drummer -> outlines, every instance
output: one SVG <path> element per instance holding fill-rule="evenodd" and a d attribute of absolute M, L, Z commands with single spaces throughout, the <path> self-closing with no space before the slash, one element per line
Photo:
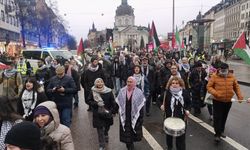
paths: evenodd
<path fill-rule="evenodd" d="M 187 116 L 189 115 L 189 111 L 191 102 L 189 94 L 187 90 L 185 90 L 185 86 L 184 82 L 181 78 L 177 77 L 172 77 L 168 82 L 166 86 L 166 91 L 165 89 L 164 95 L 163 102 L 161 106 L 161 110 L 165 112 L 166 115 L 165 116 L 166 118 L 171 117 L 175 117 L 180 118 L 185 121 Z M 182 135 L 177 137 L 176 138 L 176 146 L 177 150 L 184 150 L 186 149 L 185 138 L 185 134 Z M 167 149 L 170 150 L 173 148 L 173 136 L 169 135 L 166 135 L 166 137 Z"/>

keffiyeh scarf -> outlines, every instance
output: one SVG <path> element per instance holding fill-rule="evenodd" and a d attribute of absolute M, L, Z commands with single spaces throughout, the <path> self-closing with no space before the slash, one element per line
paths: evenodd
<path fill-rule="evenodd" d="M 135 127 L 137 120 L 138 119 L 140 115 L 140 111 L 143 107 L 146 100 L 143 93 L 139 88 L 135 87 L 132 94 L 131 107 L 131 117 L 132 127 L 135 133 Z M 123 129 L 124 130 L 125 130 L 124 125 L 125 127 L 126 115 L 126 108 L 127 90 L 127 86 L 125 86 L 125 87 L 121 89 L 118 95 L 116 100 L 118 105 L 119 105 L 119 110 L 120 118 Z"/>
<path fill-rule="evenodd" d="M 21 98 L 24 111 L 24 113 L 23 118 L 24 118 L 32 114 L 32 110 L 34 110 L 37 102 L 37 92 L 33 93 L 35 91 L 31 90 L 33 91 L 24 90 L 24 91 Z"/>

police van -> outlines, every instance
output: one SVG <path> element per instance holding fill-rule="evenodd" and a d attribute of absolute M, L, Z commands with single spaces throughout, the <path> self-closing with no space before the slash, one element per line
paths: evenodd
<path fill-rule="evenodd" d="M 33 73 L 36 72 L 37 68 L 38 68 L 38 64 L 37 63 L 40 58 L 45 59 L 49 57 L 50 57 L 52 61 L 53 59 L 62 60 L 71 60 L 69 59 L 73 58 L 73 54 L 70 51 L 66 50 L 60 50 L 52 48 L 44 48 L 40 49 L 27 49 L 22 51 L 23 58 L 30 62 L 31 66 L 33 69 Z M 81 66 L 82 66 L 82 63 L 78 60 L 76 60 L 77 63 Z"/>

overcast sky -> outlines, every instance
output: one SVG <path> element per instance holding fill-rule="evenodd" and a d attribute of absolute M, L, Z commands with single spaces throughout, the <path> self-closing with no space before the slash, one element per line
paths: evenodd
<path fill-rule="evenodd" d="M 114 28 L 114 22 L 115 12 L 117 8 L 121 3 L 121 0 L 61 0 L 57 0 L 58 5 L 59 13 L 68 23 L 70 33 L 75 36 L 77 41 L 82 37 L 85 39 L 87 36 L 89 30 L 94 22 L 97 30 L 102 30 L 106 28 Z M 167 35 L 167 33 L 172 31 L 172 12 L 173 0 L 128 0 L 128 4 L 134 8 L 135 18 L 135 24 L 138 25 L 146 26 L 154 20 L 157 31 L 159 35 Z M 197 15 L 200 10 L 203 14 L 213 6 L 220 2 L 222 0 L 175 0 L 175 23 L 178 28 L 182 28 L 182 22 L 186 23 L 186 22 L 194 19 Z"/>

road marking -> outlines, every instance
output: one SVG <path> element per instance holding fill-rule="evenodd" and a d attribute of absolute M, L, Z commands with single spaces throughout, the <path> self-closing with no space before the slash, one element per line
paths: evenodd
<path fill-rule="evenodd" d="M 143 135 L 145 139 L 153 149 L 154 150 L 163 150 L 163 149 L 159 144 L 154 138 L 144 127 L 145 126 L 142 127 L 143 131 Z"/>
<path fill-rule="evenodd" d="M 222 138 L 223 140 L 235 148 L 239 150 L 248 150 L 247 148 L 233 140 L 233 139 L 227 136 L 226 138 Z M 199 124 L 203 127 L 205 128 L 214 134 L 215 134 L 213 127 L 212 127 L 200 119 L 190 114 L 189 117 L 190 118 L 194 121 Z"/>

